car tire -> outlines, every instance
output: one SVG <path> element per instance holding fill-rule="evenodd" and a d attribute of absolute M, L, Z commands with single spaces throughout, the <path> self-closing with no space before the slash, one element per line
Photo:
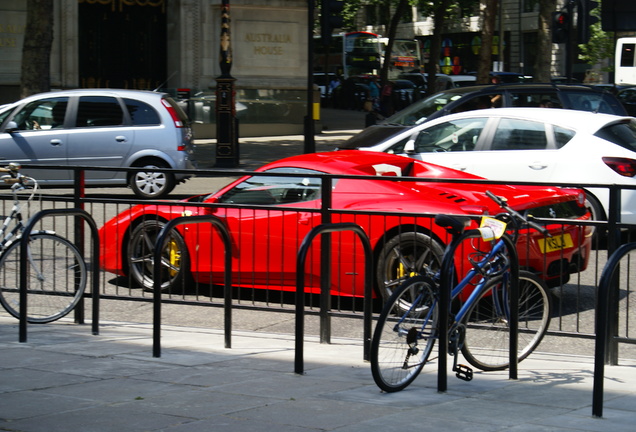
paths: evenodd
<path fill-rule="evenodd" d="M 586 200 L 585 205 L 589 210 L 592 216 L 592 220 L 599 221 L 606 221 L 607 217 L 604 210 L 602 205 L 600 203 L 597 198 L 588 191 L 585 191 L 586 195 Z"/>
<path fill-rule="evenodd" d="M 404 232 L 389 239 L 382 248 L 378 257 L 376 272 L 376 277 L 379 291 L 385 303 L 393 292 L 406 278 L 419 274 L 423 274 L 425 268 L 435 273 L 439 270 L 444 252 L 444 245 L 437 240 L 424 233 L 418 232 Z"/>
<path fill-rule="evenodd" d="M 166 223 L 159 220 L 144 220 L 133 228 L 131 233 L 126 256 L 130 275 L 135 283 L 146 290 L 154 290 L 154 260 L 156 239 Z M 162 251 L 161 292 L 181 292 L 189 278 L 188 274 L 189 260 L 184 238 L 174 230 Z"/>
<path fill-rule="evenodd" d="M 170 168 L 165 162 L 153 161 L 152 163 L 142 164 L 138 166 L 146 170 L 132 172 L 129 179 L 129 185 L 135 194 L 139 197 L 145 199 L 159 199 L 168 195 L 174 188 L 176 184 L 175 177 L 173 173 L 151 171 L 152 168 Z"/>

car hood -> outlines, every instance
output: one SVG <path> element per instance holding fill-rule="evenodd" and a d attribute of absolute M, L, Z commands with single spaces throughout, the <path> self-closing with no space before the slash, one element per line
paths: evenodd
<path fill-rule="evenodd" d="M 411 126 L 387 124 L 387 125 L 381 124 L 383 125 L 376 125 L 368 127 L 350 138 L 342 144 L 338 146 L 338 150 L 354 150 L 360 148 L 373 146 L 387 139 L 400 133 Z"/>

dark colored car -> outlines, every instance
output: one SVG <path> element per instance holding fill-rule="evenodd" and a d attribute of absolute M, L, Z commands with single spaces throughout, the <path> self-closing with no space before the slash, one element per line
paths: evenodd
<path fill-rule="evenodd" d="M 378 124 L 368 127 L 341 145 L 339 149 L 354 149 L 374 145 L 393 135 L 398 133 L 411 126 L 453 113 L 488 108 L 515 107 L 539 107 L 562 108 L 605 113 L 625 116 L 627 112 L 616 96 L 581 85 L 529 84 L 506 84 L 464 87 L 451 89 L 440 92 L 414 103 Z"/>
<path fill-rule="evenodd" d="M 632 116 L 636 116 L 636 87 L 629 87 L 618 91 L 617 97 L 627 111 L 628 115 Z"/>

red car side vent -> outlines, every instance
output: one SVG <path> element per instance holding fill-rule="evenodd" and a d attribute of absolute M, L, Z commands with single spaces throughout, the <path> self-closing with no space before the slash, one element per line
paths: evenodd
<path fill-rule="evenodd" d="M 634 177 L 636 174 L 636 160 L 627 158 L 613 157 L 602 157 L 603 162 L 613 170 L 622 176 L 629 177 Z"/>
<path fill-rule="evenodd" d="M 448 193 L 449 192 L 442 192 L 441 191 L 440 196 L 446 197 L 445 198 L 453 201 L 457 203 L 461 203 L 466 201 L 466 199 L 457 195 Z"/>

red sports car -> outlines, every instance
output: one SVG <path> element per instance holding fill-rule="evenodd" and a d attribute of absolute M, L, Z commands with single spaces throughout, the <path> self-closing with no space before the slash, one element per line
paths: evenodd
<path fill-rule="evenodd" d="M 223 220 L 229 231 L 232 243 L 232 283 L 237 286 L 291 291 L 295 289 L 297 251 L 309 230 L 323 222 L 320 210 L 323 199 L 321 185 L 325 174 L 332 175 L 331 222 L 354 222 L 363 228 L 372 246 L 377 293 L 385 297 L 402 278 L 427 266 L 438 267 L 449 236 L 427 214 L 445 214 L 492 215 L 502 212 L 485 194 L 486 190 L 507 198 L 510 205 L 520 212 L 531 212 L 534 216 L 589 220 L 582 191 L 552 187 L 516 186 L 400 180 L 401 176 L 426 179 L 480 179 L 470 174 L 408 158 L 381 153 L 341 151 L 296 156 L 268 164 L 257 171 L 276 175 L 245 176 L 212 194 L 193 197 L 179 202 L 139 205 L 123 212 L 105 224 L 100 231 L 102 269 L 120 275 L 129 275 L 142 287 L 153 288 L 153 252 L 155 239 L 166 221 L 182 216 L 215 215 Z M 222 284 L 224 275 L 224 248 L 218 233 L 209 223 L 180 225 L 163 250 L 162 285 L 163 290 L 180 288 L 186 283 Z M 589 257 L 592 228 L 556 223 L 547 226 L 553 235 L 549 242 L 537 231 L 527 229 L 517 242 L 522 267 L 535 272 L 550 285 L 567 281 L 570 273 L 585 269 Z M 349 296 L 362 296 L 364 283 L 364 250 L 359 240 L 352 232 L 332 233 L 331 293 Z M 305 269 L 305 285 L 308 292 L 318 293 L 320 288 L 320 240 L 316 239 L 310 250 Z M 356 179 L 355 175 L 376 176 L 391 176 L 395 181 Z"/>

